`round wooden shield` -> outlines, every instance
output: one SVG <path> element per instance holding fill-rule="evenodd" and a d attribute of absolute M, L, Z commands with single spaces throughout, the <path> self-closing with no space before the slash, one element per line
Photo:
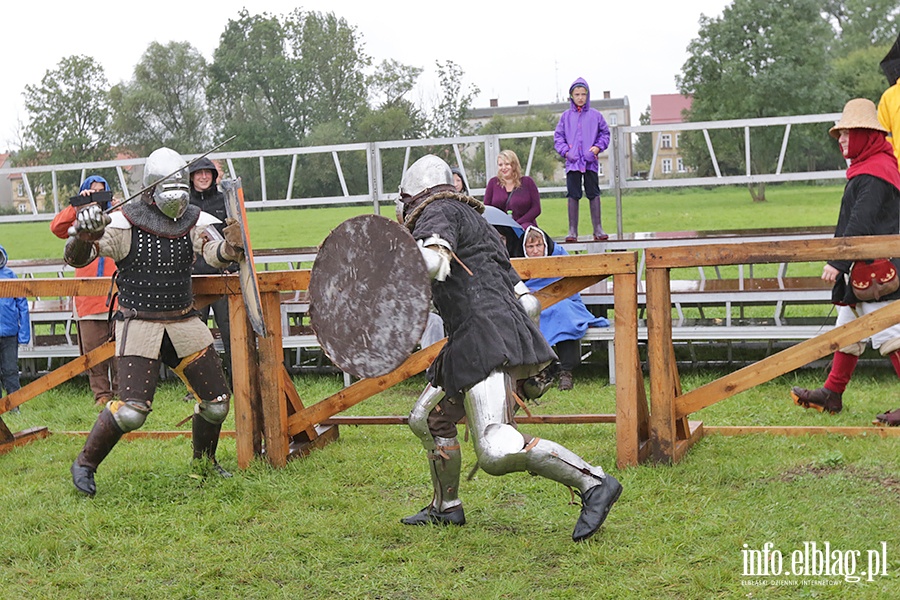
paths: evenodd
<path fill-rule="evenodd" d="M 311 325 L 323 350 L 333 363 L 344 371 L 361 378 L 379 377 L 392 371 L 402 364 L 417 347 L 426 324 L 431 301 L 430 280 L 418 246 L 407 229 L 395 221 L 376 215 L 363 215 L 346 220 L 332 231 L 321 245 L 312 268 L 309 289 Z"/>

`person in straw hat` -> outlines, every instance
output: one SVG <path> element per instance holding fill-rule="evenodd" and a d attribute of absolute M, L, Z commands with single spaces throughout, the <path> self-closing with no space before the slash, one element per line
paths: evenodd
<path fill-rule="evenodd" d="M 878 235 L 896 235 L 900 229 L 900 172 L 890 144 L 886 139 L 886 129 L 879 123 L 875 104 L 868 99 L 858 98 L 847 101 L 840 119 L 828 132 L 837 139 L 843 155 L 850 163 L 846 173 L 848 180 L 842 197 L 835 237 Z M 842 410 L 842 396 L 866 345 L 864 340 L 836 351 L 829 374 L 823 387 L 815 390 L 792 387 L 791 394 L 794 402 L 803 407 L 836 414 Z M 863 301 L 855 295 L 855 288 L 848 283 L 852 262 L 848 260 L 829 260 L 823 268 L 822 279 L 833 282 L 832 300 L 838 307 L 837 326 L 842 325 L 884 306 L 889 302 L 900 298 L 900 289 L 868 301 Z M 872 346 L 889 359 L 900 377 L 900 323 L 871 336 Z M 875 422 L 893 426 L 900 425 L 900 409 L 878 415 Z M 885 269 L 896 270 L 900 265 L 900 259 L 892 259 Z"/>

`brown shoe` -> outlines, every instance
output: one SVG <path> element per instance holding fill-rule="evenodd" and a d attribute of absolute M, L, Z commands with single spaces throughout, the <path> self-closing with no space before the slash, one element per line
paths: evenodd
<path fill-rule="evenodd" d="M 573 376 L 571 371 L 561 371 L 559 375 L 559 380 L 558 389 L 564 391 L 573 390 Z"/>
<path fill-rule="evenodd" d="M 815 390 L 810 390 L 794 386 L 791 390 L 791 393 L 794 403 L 805 408 L 812 408 L 820 412 L 827 412 L 831 414 L 836 414 L 842 411 L 842 394 L 837 393 L 823 387 Z"/>
<path fill-rule="evenodd" d="M 885 425 L 893 427 L 900 426 L 900 408 L 890 411 L 884 413 L 878 414 L 873 422 L 876 425 Z"/>

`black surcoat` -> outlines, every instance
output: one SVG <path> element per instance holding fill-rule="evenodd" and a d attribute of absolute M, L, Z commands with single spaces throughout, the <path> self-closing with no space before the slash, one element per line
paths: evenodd
<path fill-rule="evenodd" d="M 451 272 L 445 282 L 432 281 L 433 300 L 448 333 L 448 342 L 428 371 L 429 380 L 451 394 L 458 394 L 485 378 L 496 369 L 524 365 L 538 365 L 557 358 L 539 330 L 526 314 L 513 291 L 514 284 L 520 281 L 495 230 L 471 205 L 454 198 L 441 198 L 428 203 L 409 226 L 418 241 L 436 235 L 447 241 L 458 258 L 472 272 L 471 276 L 455 259 L 451 261 Z"/>

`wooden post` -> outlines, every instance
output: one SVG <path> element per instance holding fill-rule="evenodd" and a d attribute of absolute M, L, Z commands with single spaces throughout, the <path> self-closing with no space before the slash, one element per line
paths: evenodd
<path fill-rule="evenodd" d="M 669 463 L 674 460 L 676 439 L 675 414 L 675 396 L 676 384 L 673 377 L 674 370 L 672 348 L 670 274 L 668 268 L 647 268 L 648 360 L 649 364 L 651 391 L 651 411 L 650 418 L 651 442 L 653 458 L 658 462 Z"/>
<path fill-rule="evenodd" d="M 265 322 L 272 325 L 266 338 L 258 338 L 259 352 L 259 386 L 263 418 L 263 429 L 267 459 L 273 467 L 282 467 L 286 465 L 289 449 L 287 413 L 282 373 L 283 363 L 283 354 L 280 305 L 280 291 L 261 293 L 262 308 Z"/>
<path fill-rule="evenodd" d="M 637 278 L 635 274 L 619 274 L 614 276 L 615 334 L 614 340 L 616 373 L 619 374 L 616 386 L 616 419 L 617 467 L 637 466 L 641 460 L 641 444 L 647 441 L 646 434 L 649 425 L 645 391 L 638 352 L 637 325 Z"/>
<path fill-rule="evenodd" d="M 256 339 L 247 317 L 243 297 L 239 295 L 230 295 L 229 300 L 229 317 L 231 325 L 231 350 L 233 397 L 238 467 L 243 469 L 248 468 L 254 456 L 260 455 L 262 447 L 262 439 L 261 432 L 262 424 L 259 385 L 259 361 L 256 349 Z"/>

